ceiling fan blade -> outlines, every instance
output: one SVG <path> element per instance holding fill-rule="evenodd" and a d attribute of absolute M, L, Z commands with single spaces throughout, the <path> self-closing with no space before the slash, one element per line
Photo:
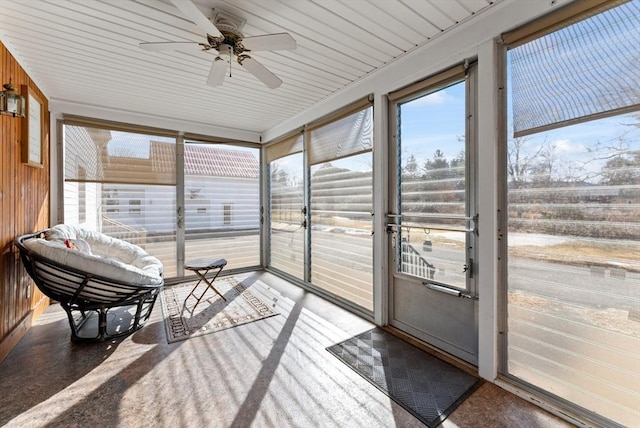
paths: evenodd
<path fill-rule="evenodd" d="M 143 42 L 139 44 L 139 48 L 149 51 L 174 51 L 191 52 L 195 52 L 202 51 L 203 47 L 200 43 L 194 42 Z"/>
<path fill-rule="evenodd" d="M 220 57 L 216 57 L 212 64 L 209 75 L 207 80 L 207 84 L 214 86 L 218 86 L 222 85 L 226 75 L 227 67 L 228 62 Z"/>
<path fill-rule="evenodd" d="M 222 33 L 217 28 L 198 8 L 191 0 L 170 0 L 173 5 L 180 10 L 183 14 L 203 31 L 214 37 L 222 37 Z"/>
<path fill-rule="evenodd" d="M 297 48 L 296 41 L 287 33 L 277 33 L 273 34 L 257 36 L 243 38 L 242 43 L 246 49 L 251 51 L 282 50 L 293 50 Z"/>
<path fill-rule="evenodd" d="M 242 67 L 243 67 L 257 78 L 262 82 L 268 87 L 272 89 L 278 88 L 282 84 L 282 80 L 257 61 L 251 57 L 245 55 L 238 57 L 238 61 Z"/>

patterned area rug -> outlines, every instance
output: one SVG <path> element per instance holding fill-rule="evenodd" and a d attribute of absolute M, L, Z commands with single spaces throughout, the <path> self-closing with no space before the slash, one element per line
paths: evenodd
<path fill-rule="evenodd" d="M 326 349 L 428 426 L 432 428 L 438 425 L 482 383 L 479 379 L 419 349 L 379 328 L 375 328 Z"/>
<path fill-rule="evenodd" d="M 208 287 L 200 303 L 196 306 L 196 298 L 192 296 L 187 297 L 194 286 L 196 281 L 173 286 L 165 287 L 161 294 L 161 301 L 168 341 L 170 343 L 215 332 L 279 314 L 275 309 L 275 301 L 267 303 L 260 298 L 233 277 L 217 278 L 214 283 L 215 287 L 227 300 L 226 302 Z M 205 290 L 206 285 L 202 281 L 195 293 L 197 297 Z"/>

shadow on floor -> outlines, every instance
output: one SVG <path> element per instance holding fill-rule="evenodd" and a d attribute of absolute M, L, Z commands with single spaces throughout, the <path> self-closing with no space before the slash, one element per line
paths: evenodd
<path fill-rule="evenodd" d="M 63 310 L 59 308 L 55 318 L 51 312 L 43 314 L 37 325 L 32 326 L 25 336 L 0 365 L 0 381 L 3 391 L 11 390 L 11 394 L 4 393 L 0 394 L 0 427 L 15 417 L 51 397 L 76 382 L 101 364 L 115 351 L 122 339 L 108 341 L 97 343 L 80 343 L 72 342 L 69 327 L 66 318 L 62 319 L 57 315 Z M 52 382 L 52 374 L 55 374 L 55 382 Z M 47 317 L 52 319 L 47 323 Z"/>

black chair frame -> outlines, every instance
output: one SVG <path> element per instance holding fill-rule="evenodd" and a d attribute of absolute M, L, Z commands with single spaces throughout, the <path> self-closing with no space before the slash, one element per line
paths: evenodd
<path fill-rule="evenodd" d="M 67 314 L 73 341 L 81 341 L 98 342 L 114 338 L 127 336 L 140 329 L 148 320 L 164 281 L 157 285 L 140 285 L 107 278 L 61 264 L 32 251 L 23 244 L 25 240 L 42 237 L 44 230 L 16 238 L 15 243 L 19 250 L 24 267 L 39 289 L 48 297 L 58 302 Z M 128 327 L 122 331 L 110 332 L 107 314 L 111 310 L 135 307 L 135 314 Z M 97 335 L 93 337 L 80 336 L 80 331 L 94 312 L 98 315 Z"/>

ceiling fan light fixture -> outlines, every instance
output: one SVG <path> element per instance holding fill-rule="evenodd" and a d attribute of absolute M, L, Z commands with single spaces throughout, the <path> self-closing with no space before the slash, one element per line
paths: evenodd
<path fill-rule="evenodd" d="M 234 54 L 234 51 L 232 46 L 228 44 L 221 44 L 216 47 L 217 52 L 218 50 L 219 55 L 230 56 Z"/>
<path fill-rule="evenodd" d="M 213 86 L 221 86 L 226 76 L 227 65 L 227 61 L 219 56 L 215 58 L 215 59 L 208 75 L 207 84 Z"/>

